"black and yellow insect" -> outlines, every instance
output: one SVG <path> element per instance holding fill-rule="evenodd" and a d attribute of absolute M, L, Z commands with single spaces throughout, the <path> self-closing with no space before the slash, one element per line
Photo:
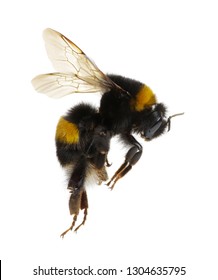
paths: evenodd
<path fill-rule="evenodd" d="M 99 109 L 89 104 L 83 103 L 75 106 L 64 116 L 60 120 L 57 126 L 56 135 L 56 140 L 57 156 L 62 166 L 68 171 L 69 177 L 68 188 L 71 194 L 69 202 L 70 213 L 74 218 L 71 226 L 66 231 L 62 233 L 62 237 L 70 230 L 74 228 L 79 211 L 84 209 L 84 217 L 82 223 L 75 228 L 75 231 L 84 224 L 87 216 L 88 202 L 85 186 L 87 181 L 90 176 L 95 176 L 96 182 L 100 183 L 108 179 L 106 168 L 108 166 L 107 155 L 109 151 L 111 137 L 116 135 L 121 139 L 123 144 L 129 147 L 123 163 L 108 182 L 107 184 L 112 190 L 116 182 L 130 171 L 133 165 L 137 163 L 142 154 L 142 145 L 134 138 L 133 134 L 139 134 L 144 140 L 151 140 L 159 136 L 170 129 L 170 122 L 171 118 L 179 114 L 174 115 L 170 117 L 166 118 L 166 107 L 163 103 L 158 103 L 155 94 L 147 85 L 135 80 L 116 75 L 106 75 L 97 68 L 97 67 L 76 45 L 63 35 L 51 29 L 44 30 L 44 37 L 48 55 L 54 67 L 58 72 L 40 75 L 35 77 L 32 81 L 34 88 L 39 92 L 44 93 L 51 97 L 58 98 L 69 94 L 78 93 L 91 93 L 98 92 L 102 94 Z"/>

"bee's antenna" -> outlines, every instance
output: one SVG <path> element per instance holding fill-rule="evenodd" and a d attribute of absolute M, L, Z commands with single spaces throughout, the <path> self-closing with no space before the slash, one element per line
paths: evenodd
<path fill-rule="evenodd" d="M 177 116 L 184 115 L 184 111 L 183 113 L 178 113 L 168 117 L 167 122 L 168 127 L 168 131 L 170 131 L 171 125 L 171 120 L 172 118 Z"/>

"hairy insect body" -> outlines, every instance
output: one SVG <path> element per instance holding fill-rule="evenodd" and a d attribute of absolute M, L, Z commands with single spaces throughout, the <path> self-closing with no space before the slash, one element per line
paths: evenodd
<path fill-rule="evenodd" d="M 128 92 L 130 99 L 130 103 L 131 111 L 141 111 L 145 109 L 145 107 L 149 107 L 157 103 L 156 97 L 152 90 L 146 85 L 140 82 L 133 79 L 132 79 L 117 75 L 108 75 L 111 79 L 112 81 L 118 85 L 127 92 Z"/>
<path fill-rule="evenodd" d="M 64 232 L 61 236 L 63 237 L 68 231 L 73 229 L 80 209 L 84 209 L 84 218 L 82 222 L 75 230 L 76 231 L 86 220 L 88 205 L 88 201 L 85 188 L 86 180 L 94 173 L 97 182 L 101 182 L 107 180 L 107 174 L 104 166 L 109 166 L 107 159 L 107 155 L 109 151 L 111 137 L 117 134 L 121 141 L 128 149 L 123 163 L 115 173 L 107 184 L 112 190 L 117 181 L 126 175 L 139 160 L 142 154 L 143 149 L 141 144 L 134 138 L 133 134 L 135 133 L 141 136 L 145 141 L 151 140 L 163 134 L 168 129 L 169 132 L 171 118 L 180 114 L 176 114 L 167 118 L 165 105 L 157 102 L 156 96 L 148 86 L 138 81 L 117 75 L 106 75 L 88 58 L 84 52 L 65 36 L 58 32 L 51 29 L 45 29 L 44 34 L 45 44 L 48 55 L 53 65 L 57 72 L 44 74 L 36 76 L 32 81 L 33 85 L 37 91 L 54 98 L 59 98 L 70 94 L 79 93 L 92 93 L 97 92 L 102 94 L 99 108 L 95 108 L 89 104 L 80 104 L 69 110 L 67 114 L 60 119 L 56 131 L 56 138 L 57 156 L 60 163 L 63 167 L 67 169 L 69 177 L 68 188 L 71 194 L 69 202 L 70 213 L 74 215 L 71 227 Z"/>
<path fill-rule="evenodd" d="M 145 140 L 150 140 L 161 135 L 165 130 L 167 126 L 166 113 L 166 107 L 163 103 L 158 103 L 155 95 L 151 89 L 146 85 L 138 81 L 118 75 L 107 75 L 114 83 L 120 87 L 111 88 L 111 90 L 102 95 L 99 111 L 104 123 L 115 135 L 118 134 L 121 138 L 128 138 L 133 133 L 140 134 Z M 135 144 L 139 147 L 140 145 L 135 139 Z M 133 145 L 132 141 L 128 144 Z M 124 141 L 127 143 L 130 141 Z"/>

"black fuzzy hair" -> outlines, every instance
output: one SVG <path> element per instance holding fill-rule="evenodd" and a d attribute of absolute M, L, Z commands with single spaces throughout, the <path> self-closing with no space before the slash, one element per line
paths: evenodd
<path fill-rule="evenodd" d="M 97 108 L 89 104 L 85 103 L 81 103 L 77 105 L 70 109 L 64 117 L 67 120 L 72 123 L 78 124 L 82 121 L 81 120 L 92 118 L 96 116 L 98 112 Z"/>

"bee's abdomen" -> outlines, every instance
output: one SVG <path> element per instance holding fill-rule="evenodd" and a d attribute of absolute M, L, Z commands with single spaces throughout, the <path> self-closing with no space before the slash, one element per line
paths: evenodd
<path fill-rule="evenodd" d="M 65 166 L 74 162 L 80 155 L 80 151 L 79 153 L 77 145 L 79 142 L 79 131 L 77 125 L 73 123 L 68 121 L 63 117 L 61 117 L 57 125 L 55 138 L 56 142 L 56 153 L 59 161 L 62 166 Z"/>
<path fill-rule="evenodd" d="M 56 129 L 56 133 L 55 137 L 56 141 L 66 144 L 77 144 L 79 141 L 79 132 L 78 128 L 76 124 L 70 122 L 63 117 L 61 117 L 59 121 Z"/>
<path fill-rule="evenodd" d="M 56 152 L 58 159 L 62 166 L 66 167 L 65 166 L 70 164 L 74 164 L 83 157 L 85 148 L 89 144 L 90 138 L 93 137 L 91 133 L 89 138 L 87 132 L 92 129 L 92 128 L 96 123 L 98 118 L 97 115 L 97 109 L 89 104 L 81 103 L 71 108 L 67 113 L 67 114 L 61 117 L 57 125 L 55 138 L 56 144 Z"/>

